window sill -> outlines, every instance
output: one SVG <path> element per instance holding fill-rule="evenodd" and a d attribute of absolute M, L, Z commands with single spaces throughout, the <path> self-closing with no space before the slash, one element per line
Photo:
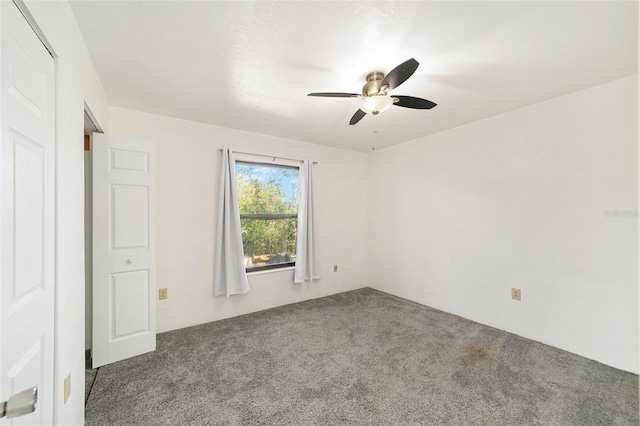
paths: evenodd
<path fill-rule="evenodd" d="M 247 272 L 247 276 L 259 275 L 264 274 L 279 272 L 293 270 L 295 269 L 295 266 L 289 266 L 287 267 L 270 269 L 266 270 L 250 272 Z"/>

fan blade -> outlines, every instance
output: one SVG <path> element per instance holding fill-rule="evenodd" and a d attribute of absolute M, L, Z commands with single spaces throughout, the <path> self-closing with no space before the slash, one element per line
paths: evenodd
<path fill-rule="evenodd" d="M 357 94 L 348 93 L 332 92 L 328 92 L 326 93 L 310 93 L 306 96 L 325 97 L 358 97 L 362 95 Z"/>
<path fill-rule="evenodd" d="M 384 78 L 381 84 L 381 88 L 388 84 L 390 90 L 391 90 L 397 87 L 407 80 L 416 70 L 420 64 L 414 59 L 412 58 L 399 65 L 388 73 Z"/>
<path fill-rule="evenodd" d="M 349 123 L 350 125 L 354 125 L 360 121 L 366 114 L 367 113 L 359 109 L 358 110 L 352 117 Z"/>
<path fill-rule="evenodd" d="M 430 109 L 436 106 L 437 104 L 431 101 L 424 99 L 410 96 L 394 95 L 393 94 L 392 98 L 396 98 L 400 100 L 393 105 L 407 108 L 418 109 Z"/>

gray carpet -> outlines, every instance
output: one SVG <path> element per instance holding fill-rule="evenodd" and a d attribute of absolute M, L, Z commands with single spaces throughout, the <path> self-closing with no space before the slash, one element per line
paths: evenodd
<path fill-rule="evenodd" d="M 363 289 L 158 335 L 157 351 L 100 368 L 86 407 L 86 425 L 207 425 L 334 425 L 338 424 L 493 425 L 638 425 L 638 376 L 545 345 L 370 289 Z"/>

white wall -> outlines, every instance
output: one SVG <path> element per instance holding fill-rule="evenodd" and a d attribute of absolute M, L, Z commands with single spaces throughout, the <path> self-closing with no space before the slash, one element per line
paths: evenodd
<path fill-rule="evenodd" d="M 56 289 L 54 407 L 54 424 L 79 425 L 84 423 L 84 247 L 83 163 L 84 105 L 85 100 L 104 130 L 108 128 L 108 109 L 107 100 L 88 53 L 74 16 L 67 2 L 45 2 L 26 0 L 26 5 L 56 53 L 56 142 L 57 146 L 56 219 Z M 65 405 L 63 397 L 63 380 L 71 373 L 71 396 Z"/>
<path fill-rule="evenodd" d="M 110 134 L 153 141 L 157 144 L 157 288 L 168 288 L 168 300 L 157 301 L 157 328 L 161 332 L 244 314 L 282 305 L 364 287 L 367 283 L 366 186 L 366 158 L 364 154 L 269 136 L 116 108 L 110 108 Z M 241 151 L 293 158 L 308 158 L 319 163 L 314 170 L 320 253 L 323 277 L 318 283 L 293 284 L 293 270 L 251 275 L 249 279 L 252 289 L 246 296 L 213 297 L 214 232 L 218 191 L 220 148 L 225 146 Z M 339 272 L 333 273 L 333 264 L 339 264 Z"/>
<path fill-rule="evenodd" d="M 627 371 L 638 372 L 638 173 L 637 165 L 638 115 L 636 75 L 379 151 L 369 157 L 369 284 L 374 288 L 555 346 Z M 606 217 L 606 210 L 628 210 L 637 217 Z M 522 302 L 510 300 L 510 287 L 522 288 Z"/>

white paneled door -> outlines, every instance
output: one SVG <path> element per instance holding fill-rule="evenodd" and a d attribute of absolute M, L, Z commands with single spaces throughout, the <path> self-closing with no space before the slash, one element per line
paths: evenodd
<path fill-rule="evenodd" d="M 54 88 L 54 61 L 12 1 L 0 1 L 0 226 L 1 250 L 0 273 L 1 281 L 0 310 L 0 401 L 5 401 L 11 396 L 28 388 L 38 387 L 38 401 L 35 412 L 11 419 L 3 419 L 3 424 L 19 425 L 24 424 L 35 425 L 52 424 L 54 355 L 54 262 L 55 189 Z"/>
<path fill-rule="evenodd" d="M 155 286 L 155 146 L 152 142 L 115 137 L 96 133 L 93 138 L 93 329 L 92 353 L 94 368 L 137 355 L 156 350 Z"/>

